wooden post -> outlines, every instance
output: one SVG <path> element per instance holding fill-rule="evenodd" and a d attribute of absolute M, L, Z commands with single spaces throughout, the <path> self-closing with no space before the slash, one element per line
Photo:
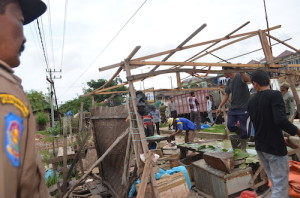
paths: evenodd
<path fill-rule="evenodd" d="M 95 100 L 93 94 L 91 98 L 92 100 L 92 107 L 95 107 Z"/>
<path fill-rule="evenodd" d="M 180 73 L 178 72 L 176 72 L 177 85 L 178 89 L 182 89 L 182 86 L 180 77 Z"/>
<path fill-rule="evenodd" d="M 289 75 L 288 73 L 287 78 L 287 79 L 290 85 L 293 95 L 294 98 L 296 103 L 297 108 L 298 116 L 300 116 L 300 101 L 299 96 L 296 89 L 295 84 L 295 75 Z"/>
<path fill-rule="evenodd" d="M 271 46 L 270 46 L 265 32 L 261 30 L 258 31 L 262 47 L 265 57 L 267 64 L 269 64 L 271 68 L 272 67 L 274 66 L 273 59 L 272 51 L 271 50 Z"/>
<path fill-rule="evenodd" d="M 145 193 L 149 177 L 150 175 L 151 179 L 152 187 L 154 196 L 157 198 L 161 197 L 160 196 L 157 190 L 157 187 L 156 182 L 154 177 L 153 166 L 153 158 L 154 156 L 152 152 L 148 152 L 146 157 L 144 169 L 143 174 L 141 179 L 141 183 L 140 187 L 138 191 L 137 198 L 143 198 L 145 197 Z"/>
<path fill-rule="evenodd" d="M 83 107 L 84 103 L 82 101 L 81 104 L 79 115 L 79 126 L 78 133 L 82 132 L 83 124 Z"/>
<path fill-rule="evenodd" d="M 67 119 L 69 118 L 65 117 L 63 119 L 63 141 L 64 145 L 63 150 L 63 195 L 66 192 L 67 188 Z"/>

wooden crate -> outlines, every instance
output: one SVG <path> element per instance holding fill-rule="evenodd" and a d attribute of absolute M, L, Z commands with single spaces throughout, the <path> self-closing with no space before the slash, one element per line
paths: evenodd
<path fill-rule="evenodd" d="M 192 163 L 193 173 L 194 173 L 195 185 L 197 189 L 206 194 L 215 198 L 227 198 L 231 195 L 251 187 L 250 181 L 252 177 L 252 168 L 248 167 L 242 170 L 240 169 L 235 169 L 229 174 L 213 168 L 205 163 L 203 159 Z"/>
<path fill-rule="evenodd" d="M 189 195 L 189 190 L 183 173 L 179 172 L 174 174 L 167 177 L 162 178 L 159 180 L 157 180 L 158 190 L 161 198 L 187 198 Z M 154 196 L 152 192 L 151 185 L 149 184 L 148 183 L 145 194 L 145 198 L 153 198 Z M 138 190 L 141 184 L 137 184 L 137 192 Z"/>

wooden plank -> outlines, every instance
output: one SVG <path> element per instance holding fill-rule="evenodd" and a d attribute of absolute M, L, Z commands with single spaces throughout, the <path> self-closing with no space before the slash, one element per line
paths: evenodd
<path fill-rule="evenodd" d="M 120 115 L 102 115 L 100 116 L 92 116 L 91 118 L 92 120 L 105 119 L 126 119 L 127 117 L 128 116 Z"/>
<path fill-rule="evenodd" d="M 64 196 L 63 198 L 67 198 L 72 191 L 85 179 L 98 164 L 102 161 L 123 138 L 128 134 L 129 130 L 128 129 L 122 133 L 105 152 L 87 171 L 74 185 Z"/>

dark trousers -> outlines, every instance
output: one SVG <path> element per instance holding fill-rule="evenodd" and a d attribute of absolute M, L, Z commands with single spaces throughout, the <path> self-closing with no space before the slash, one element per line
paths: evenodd
<path fill-rule="evenodd" d="M 175 119 L 178 117 L 177 112 L 176 110 L 172 111 L 171 112 L 171 116 L 174 120 Z M 174 125 L 173 124 L 173 129 L 177 130 L 177 128 L 176 121 Z"/>
<path fill-rule="evenodd" d="M 239 135 L 241 139 L 245 139 L 248 138 L 247 127 L 247 120 L 249 116 L 246 110 L 244 109 L 235 109 L 233 110 L 229 110 L 228 113 L 227 127 L 230 132 L 236 132 L 238 136 Z M 238 128 L 236 125 L 238 121 L 240 122 L 240 126 Z"/>
<path fill-rule="evenodd" d="M 156 130 L 158 135 L 160 135 L 159 125 L 160 123 L 159 122 L 155 122 Z"/>
<path fill-rule="evenodd" d="M 146 128 L 144 128 L 145 133 L 146 137 L 151 136 L 155 135 L 154 134 L 154 130 L 153 125 L 147 125 Z"/>
<path fill-rule="evenodd" d="M 202 129 L 201 128 L 200 117 L 200 112 L 196 111 L 198 112 L 192 111 L 190 113 L 190 120 L 194 123 L 196 124 L 198 130 Z"/>

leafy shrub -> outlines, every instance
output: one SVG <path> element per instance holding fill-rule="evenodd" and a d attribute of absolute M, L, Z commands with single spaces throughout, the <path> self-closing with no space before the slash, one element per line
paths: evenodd
<path fill-rule="evenodd" d="M 37 112 L 36 121 L 36 122 L 39 127 L 39 129 L 43 129 L 49 121 L 49 119 L 48 114 L 47 114 L 43 112 L 39 112 L 38 114 Z"/>

